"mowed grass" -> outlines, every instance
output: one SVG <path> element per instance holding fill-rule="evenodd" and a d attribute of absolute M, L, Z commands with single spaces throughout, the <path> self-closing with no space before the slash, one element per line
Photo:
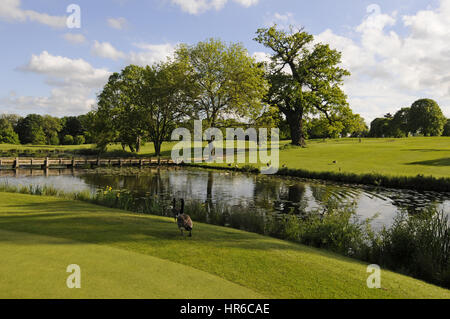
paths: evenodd
<path fill-rule="evenodd" d="M 281 152 L 280 161 L 281 165 L 285 164 L 288 168 L 294 168 L 320 172 L 341 172 L 361 174 L 366 173 L 373 173 L 396 176 L 415 176 L 419 174 L 427 176 L 442 177 L 450 177 L 450 137 L 414 137 L 399 139 L 362 139 L 361 143 L 356 139 L 344 139 L 320 141 L 310 141 L 306 149 L 296 148 L 289 148 Z"/>
<path fill-rule="evenodd" d="M 450 177 L 450 137 L 413 137 L 400 139 L 362 139 L 360 144 L 359 139 L 348 138 L 331 140 L 312 140 L 307 142 L 307 148 L 292 147 L 288 146 L 280 151 L 280 166 L 285 166 L 292 169 L 301 169 L 316 172 L 336 172 L 361 174 L 372 173 L 395 176 L 415 176 L 419 175 L 439 177 Z M 50 149 L 71 150 L 83 148 L 92 148 L 94 145 L 52 147 L 48 146 L 23 146 L 0 144 L 0 150 L 19 149 L 37 149 L 41 148 Z M 154 148 L 152 143 L 146 143 L 139 154 L 146 156 L 154 156 Z M 176 142 L 163 143 L 162 153 L 164 157 L 170 157 L 172 148 Z M 111 145 L 107 151 L 121 151 L 121 145 Z M 282 148 L 290 142 L 283 141 L 279 143 Z M 246 165 L 241 163 L 237 166 Z"/>
<path fill-rule="evenodd" d="M 382 289 L 368 289 L 366 283 L 368 275 L 366 264 L 327 252 L 292 243 L 237 230 L 195 223 L 192 238 L 182 238 L 173 219 L 143 215 L 137 215 L 80 202 L 48 197 L 0 193 L 0 252 L 2 259 L 0 266 L 0 297 L 7 298 L 35 297 L 50 298 L 91 298 L 95 297 L 134 298 L 328 298 L 450 298 L 450 291 L 408 277 L 382 270 Z M 66 288 L 66 267 L 70 264 L 79 264 L 82 272 L 82 286 L 80 290 Z"/>

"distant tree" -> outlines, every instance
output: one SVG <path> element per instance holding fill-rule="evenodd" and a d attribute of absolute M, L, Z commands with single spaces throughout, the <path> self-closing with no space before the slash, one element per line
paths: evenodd
<path fill-rule="evenodd" d="M 262 100 L 267 90 L 267 84 L 264 78 L 264 71 L 249 54 L 247 50 L 240 44 L 226 44 L 220 40 L 210 39 L 192 46 L 181 45 L 176 52 L 176 62 L 188 66 L 189 81 L 190 85 L 188 91 L 194 114 L 199 118 L 206 119 L 206 128 L 215 127 L 219 119 L 231 114 L 243 117 L 254 117 L 260 114 L 262 106 Z"/>
<path fill-rule="evenodd" d="M 13 126 L 10 121 L 6 118 L 1 117 L 3 118 L 0 118 L 0 144 L 20 144 L 19 138 L 16 132 L 14 131 Z"/>
<path fill-rule="evenodd" d="M 284 120 L 280 111 L 277 107 L 269 106 L 267 106 L 262 114 L 253 121 L 253 126 L 258 129 L 263 128 L 267 129 L 268 135 L 270 137 L 272 127 L 273 128 L 280 128 Z"/>
<path fill-rule="evenodd" d="M 54 131 L 51 135 L 49 141 L 48 139 L 48 144 L 51 145 L 58 145 L 60 144 L 60 140 L 58 134 L 55 132 Z"/>
<path fill-rule="evenodd" d="M 409 126 L 410 108 L 403 108 L 397 112 L 392 118 L 392 120 L 390 123 L 390 131 L 393 137 L 399 138 L 403 137 L 407 137 L 409 134 Z"/>
<path fill-rule="evenodd" d="M 16 130 L 18 122 L 22 119 L 22 117 L 18 115 L 14 114 L 2 114 L 0 118 L 6 119 L 6 120 L 10 122 L 14 130 Z"/>
<path fill-rule="evenodd" d="M 444 130 L 444 126 L 447 120 L 443 114 L 441 109 L 437 103 L 433 100 L 429 99 L 422 99 L 413 103 L 409 112 L 408 123 L 410 131 L 416 134 L 421 134 L 425 136 L 441 136 Z"/>
<path fill-rule="evenodd" d="M 86 130 L 83 126 L 81 121 L 79 117 L 75 116 L 70 116 L 68 117 L 64 117 L 61 119 L 62 127 L 59 134 L 61 140 L 63 140 L 65 135 L 69 135 L 73 136 L 82 135 L 84 134 Z"/>
<path fill-rule="evenodd" d="M 63 144 L 66 145 L 74 145 L 74 139 L 72 135 L 65 135 L 63 139 Z"/>
<path fill-rule="evenodd" d="M 340 67 L 341 59 L 341 53 L 332 49 L 327 45 L 320 43 L 314 45 L 314 37 L 303 30 L 296 32 L 291 29 L 289 33 L 281 30 L 277 30 L 276 26 L 269 28 L 258 29 L 256 41 L 271 49 L 274 53 L 268 66 L 267 77 L 271 86 L 266 100 L 270 105 L 278 107 L 285 116 L 290 126 L 292 144 L 305 146 L 305 135 L 304 122 L 307 115 L 322 114 L 331 122 L 331 115 L 348 105 L 346 101 L 347 97 L 341 89 L 344 77 L 351 75 L 348 71 Z"/>
<path fill-rule="evenodd" d="M 45 145 L 47 141 L 45 134 L 42 127 L 43 121 L 43 117 L 39 115 L 35 114 L 31 114 L 26 117 L 19 120 L 16 128 L 16 132 L 18 133 L 21 144 L 26 144 Z"/>
<path fill-rule="evenodd" d="M 388 117 L 383 117 L 385 118 L 377 118 L 371 122 L 371 125 L 369 135 L 371 137 L 381 138 L 382 137 L 387 137 L 391 136 L 391 124 L 392 118 Z"/>
<path fill-rule="evenodd" d="M 450 119 L 447 119 L 447 121 L 444 127 L 443 136 L 450 136 Z"/>
<path fill-rule="evenodd" d="M 327 138 L 352 137 L 359 137 L 367 135 L 368 131 L 368 128 L 363 118 L 358 114 L 354 114 L 349 107 L 341 109 L 343 111 L 330 115 L 331 121 L 323 115 L 322 116 L 313 118 L 308 121 L 307 126 L 308 137 L 313 139 L 318 138 Z"/>
<path fill-rule="evenodd" d="M 61 120 L 58 118 L 47 115 L 46 115 L 42 117 L 42 121 L 41 126 L 43 130 L 46 137 L 46 144 L 51 145 L 55 145 L 59 144 L 59 137 L 58 140 L 58 144 L 57 142 L 56 144 L 58 135 L 62 128 Z"/>
<path fill-rule="evenodd" d="M 85 144 L 85 139 L 84 135 L 78 135 L 76 136 L 75 136 L 74 140 L 74 144 L 77 145 L 81 145 Z"/>

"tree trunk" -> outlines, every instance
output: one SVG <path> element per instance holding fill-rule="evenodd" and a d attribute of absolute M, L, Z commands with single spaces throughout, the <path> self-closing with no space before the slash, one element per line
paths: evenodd
<path fill-rule="evenodd" d="M 287 118 L 290 128 L 292 144 L 293 145 L 304 147 L 306 146 L 305 138 L 304 136 L 303 113 L 293 112 L 291 114 L 287 115 Z"/>
<path fill-rule="evenodd" d="M 158 141 L 154 141 L 154 143 L 155 153 L 158 158 L 158 166 L 160 163 L 161 147 L 161 145 L 162 143 Z"/>

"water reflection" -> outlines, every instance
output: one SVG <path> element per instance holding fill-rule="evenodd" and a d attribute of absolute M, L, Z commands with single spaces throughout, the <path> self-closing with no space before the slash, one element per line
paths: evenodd
<path fill-rule="evenodd" d="M 50 185 L 66 191 L 96 190 L 108 186 L 118 189 L 127 189 L 143 194 L 157 195 L 167 201 L 174 197 L 204 202 L 208 215 L 218 206 L 251 208 L 260 211 L 302 215 L 314 210 L 326 210 L 328 206 L 338 204 L 344 206 L 356 204 L 355 210 L 364 219 L 379 213 L 376 225 L 389 225 L 400 208 L 412 214 L 430 207 L 436 207 L 450 214 L 450 193 L 418 192 L 410 190 L 396 190 L 350 185 L 344 185 L 292 178 L 269 176 L 263 176 L 231 172 L 195 169 L 167 168 L 158 168 L 136 169 L 132 168 L 112 169 L 101 168 L 97 170 L 77 170 L 67 169 L 44 171 L 18 170 L 0 172 L 1 179 L 11 184 L 32 185 Z"/>

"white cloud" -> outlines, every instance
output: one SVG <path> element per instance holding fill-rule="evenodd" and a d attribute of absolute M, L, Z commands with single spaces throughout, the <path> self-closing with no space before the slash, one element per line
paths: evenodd
<path fill-rule="evenodd" d="M 292 12 L 287 12 L 283 14 L 277 12 L 272 15 L 270 15 L 265 19 L 267 23 L 265 23 L 267 27 L 270 27 L 276 24 L 280 29 L 289 30 L 290 26 L 294 26 L 294 27 L 298 24 Z"/>
<path fill-rule="evenodd" d="M 67 33 L 63 35 L 64 39 L 69 42 L 73 44 L 82 44 L 86 42 L 86 40 L 85 36 L 81 34 Z"/>
<path fill-rule="evenodd" d="M 62 28 L 66 27 L 66 22 L 67 18 L 63 16 L 52 16 L 45 13 L 41 13 L 31 10 L 25 10 L 21 8 L 21 0 L 2 0 L 0 7 L 0 20 L 11 22 L 27 22 L 27 21 L 40 23 L 46 25 L 56 28 Z"/>
<path fill-rule="evenodd" d="M 11 112 L 26 114 L 32 112 L 45 113 L 60 116 L 72 114 L 83 114 L 89 111 L 95 103 L 93 96 L 94 92 L 102 88 L 111 74 L 107 69 L 97 69 L 93 67 L 87 62 L 81 59 L 71 59 L 66 57 L 50 55 L 47 51 L 43 51 L 40 55 L 33 55 L 27 65 L 18 69 L 24 72 L 29 72 L 45 76 L 46 83 L 52 87 L 50 95 L 41 97 L 29 96 L 19 96 L 13 92 L 7 97 L 0 100 L 0 103 L 5 110 L 11 110 Z"/>
<path fill-rule="evenodd" d="M 182 10 L 189 13 L 194 15 L 203 13 L 210 10 L 214 10 L 218 11 L 224 8 L 228 1 L 229 0 L 171 0 L 173 4 L 180 6 Z M 259 0 L 231 0 L 234 2 L 243 6 L 247 8 L 254 5 L 258 4 Z"/>
<path fill-rule="evenodd" d="M 128 23 L 126 19 L 122 17 L 118 17 L 120 18 L 109 18 L 107 21 L 109 27 L 120 30 L 124 29 L 127 25 Z"/>
<path fill-rule="evenodd" d="M 127 58 L 129 63 L 141 66 L 151 65 L 158 62 L 166 60 L 168 58 L 173 57 L 176 47 L 176 45 L 168 43 L 166 44 L 160 44 L 158 45 L 142 43 L 135 43 L 134 46 L 142 50 L 138 52 L 130 52 Z"/>
<path fill-rule="evenodd" d="M 352 76 L 345 81 L 345 88 L 352 108 L 369 120 L 389 112 L 393 113 L 402 107 L 410 106 L 417 98 L 428 97 L 437 100 L 446 115 L 450 118 L 450 50 L 448 46 L 450 42 L 450 0 L 440 0 L 440 8 L 419 11 L 414 15 L 398 17 L 396 12 L 389 14 L 375 13 L 365 18 L 355 30 L 357 36 L 353 39 L 335 34 L 332 30 L 327 30 L 316 36 L 316 40 L 329 44 L 343 53 L 343 65 L 352 72 Z M 401 24 L 409 31 L 404 37 L 390 28 Z"/>
<path fill-rule="evenodd" d="M 112 45 L 108 42 L 101 42 L 95 41 L 91 51 L 93 55 L 104 58 L 112 59 L 113 60 L 117 60 L 122 59 L 126 57 L 125 53 L 122 52 L 118 50 Z"/>

